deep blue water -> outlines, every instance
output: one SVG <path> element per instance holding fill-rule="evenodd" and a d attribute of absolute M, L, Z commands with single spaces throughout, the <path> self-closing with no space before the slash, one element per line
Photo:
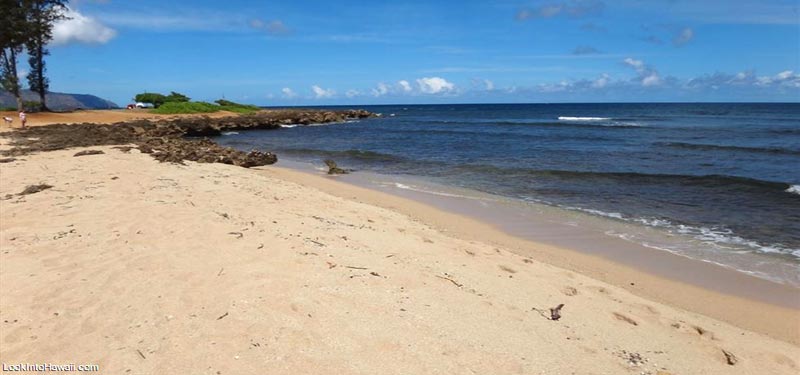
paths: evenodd
<path fill-rule="evenodd" d="M 243 149 L 258 149 L 276 152 L 280 158 L 316 162 L 332 157 L 342 167 L 388 174 L 409 174 L 509 197 L 555 205 L 679 232 L 740 250 L 771 253 L 793 262 L 800 260 L 800 104 L 561 104 L 373 106 L 360 107 L 381 114 L 385 117 L 342 124 L 288 127 L 279 130 L 243 132 L 218 138 L 219 143 Z"/>

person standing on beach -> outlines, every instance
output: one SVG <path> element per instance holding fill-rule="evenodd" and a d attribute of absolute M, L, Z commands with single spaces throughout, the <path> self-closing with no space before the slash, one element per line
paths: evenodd
<path fill-rule="evenodd" d="M 20 111 L 19 113 L 19 117 L 21 122 L 21 127 L 24 128 L 26 127 L 26 115 L 24 111 Z"/>

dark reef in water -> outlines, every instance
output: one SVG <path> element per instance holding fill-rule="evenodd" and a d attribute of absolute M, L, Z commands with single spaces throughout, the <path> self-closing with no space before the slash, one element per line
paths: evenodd
<path fill-rule="evenodd" d="M 260 111 L 256 114 L 218 118 L 200 117 L 182 117 L 175 119 L 151 121 L 141 120 L 111 124 L 57 124 L 16 130 L 2 135 L 11 138 L 12 149 L 1 153 L 6 156 L 19 156 L 37 152 L 51 151 L 77 147 L 86 147 L 108 145 L 134 145 L 143 153 L 148 153 L 161 162 L 181 163 L 186 160 L 207 163 L 221 163 L 241 166 L 246 168 L 277 163 L 277 156 L 270 152 L 252 151 L 246 152 L 227 147 L 223 147 L 208 139 L 191 139 L 186 137 L 200 137 L 220 135 L 224 131 L 259 129 L 276 129 L 286 124 L 302 124 L 340 122 L 352 119 L 375 117 L 372 113 L 362 110 L 330 111 L 305 110 Z"/>

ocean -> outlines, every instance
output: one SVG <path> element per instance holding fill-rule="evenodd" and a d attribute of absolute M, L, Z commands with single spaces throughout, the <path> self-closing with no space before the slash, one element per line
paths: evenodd
<path fill-rule="evenodd" d="M 520 104 L 368 106 L 358 107 L 384 115 L 380 118 L 316 126 L 288 126 L 278 130 L 248 131 L 219 137 L 218 143 L 245 150 L 256 149 L 276 152 L 281 160 L 318 164 L 330 157 L 342 167 L 380 176 L 407 176 L 437 184 L 498 196 L 523 205 L 541 205 L 609 221 L 607 234 L 655 248 L 727 266 L 778 282 L 800 286 L 800 103 L 660 103 L 656 104 Z M 626 223 L 625 232 L 619 232 L 617 223 Z"/>

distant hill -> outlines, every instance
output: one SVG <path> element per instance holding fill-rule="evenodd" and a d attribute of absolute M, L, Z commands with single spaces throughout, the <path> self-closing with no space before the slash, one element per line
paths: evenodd
<path fill-rule="evenodd" d="M 62 111 L 80 109 L 110 109 L 119 108 L 116 104 L 112 102 L 93 95 L 83 94 L 75 94 L 51 92 L 47 94 L 47 104 L 50 109 L 56 111 Z M 11 107 L 16 107 L 16 102 L 13 96 L 9 93 L 4 91 L 0 91 L 0 108 Z M 23 90 L 23 101 L 39 101 L 38 94 L 28 90 Z"/>

